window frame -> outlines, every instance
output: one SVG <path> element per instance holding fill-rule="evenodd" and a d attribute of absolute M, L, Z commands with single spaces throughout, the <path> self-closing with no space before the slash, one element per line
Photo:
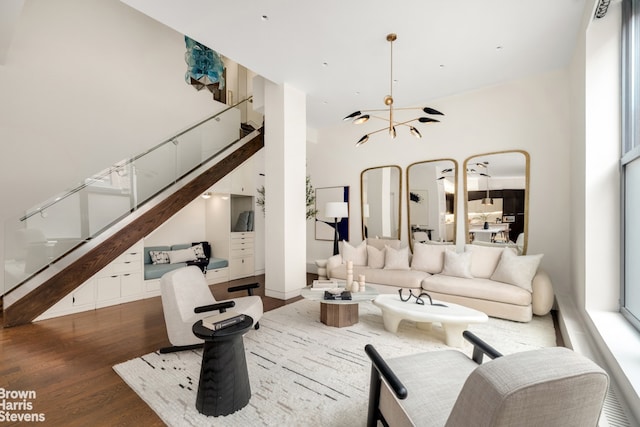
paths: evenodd
<path fill-rule="evenodd" d="M 627 308 L 626 292 L 628 284 L 626 274 L 626 261 L 628 257 L 626 241 L 626 223 L 627 219 L 626 208 L 626 166 L 640 158 L 640 123 L 636 118 L 640 111 L 640 55 L 638 51 L 640 47 L 640 0 L 623 0 L 622 5 L 622 46 L 621 50 L 622 66 L 621 87 L 622 129 L 620 168 L 621 190 L 620 204 L 621 220 L 621 255 L 620 312 L 636 329 L 640 330 L 640 313 L 634 313 Z M 635 254 L 637 259 L 639 254 Z M 640 191 L 640 188 L 634 190 Z"/>

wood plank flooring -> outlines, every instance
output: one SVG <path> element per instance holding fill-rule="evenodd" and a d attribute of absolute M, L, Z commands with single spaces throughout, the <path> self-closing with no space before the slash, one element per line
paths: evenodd
<path fill-rule="evenodd" d="M 151 409 L 128 387 L 112 369 L 113 365 L 157 350 L 169 344 L 165 327 L 160 297 L 148 299 L 10 328 L 0 328 L 0 389 L 13 390 L 36 391 L 36 398 L 29 400 L 33 407 L 30 411 L 8 411 L 17 413 L 30 412 L 44 415 L 46 422 L 42 425 L 61 426 L 159 426 L 164 425 Z M 258 282 L 262 285 L 256 293 L 262 296 L 265 312 L 297 300 L 301 297 L 285 301 L 264 296 L 264 276 L 258 276 L 211 286 L 214 296 L 219 300 L 230 298 L 225 288 L 241 284 Z M 3 426 L 26 425 L 19 422 L 5 422 L 0 416 L 0 422 Z M 309 275 L 308 282 L 312 281 L 315 276 Z"/>

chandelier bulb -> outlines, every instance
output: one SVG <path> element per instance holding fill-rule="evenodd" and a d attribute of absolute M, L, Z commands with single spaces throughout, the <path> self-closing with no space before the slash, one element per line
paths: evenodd
<path fill-rule="evenodd" d="M 392 139 L 396 138 L 396 134 L 397 135 L 395 126 L 393 126 L 389 128 L 389 134 Z"/>
<path fill-rule="evenodd" d="M 356 144 L 355 146 L 357 147 L 367 142 L 369 138 L 369 136 L 368 135 L 364 135 Z"/>

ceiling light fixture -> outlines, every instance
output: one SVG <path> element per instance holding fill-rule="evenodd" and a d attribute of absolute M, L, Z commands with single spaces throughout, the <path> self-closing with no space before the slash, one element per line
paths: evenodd
<path fill-rule="evenodd" d="M 386 36 L 386 40 L 390 43 L 390 94 L 384 97 L 384 103 L 388 108 L 363 111 L 357 111 L 345 117 L 343 120 L 353 120 L 353 124 L 361 124 L 366 122 L 372 117 L 380 120 L 387 121 L 388 125 L 378 130 L 369 133 L 363 136 L 355 145 L 360 146 L 368 141 L 371 135 L 387 130 L 392 139 L 396 137 L 396 126 L 408 126 L 411 134 L 417 138 L 421 138 L 422 136 L 418 129 L 409 124 L 416 121 L 422 123 L 439 122 L 439 120 L 428 117 L 419 117 L 405 121 L 400 122 L 394 121 L 394 110 L 406 110 L 415 109 L 420 110 L 429 115 L 444 115 L 444 114 L 432 108 L 427 107 L 421 108 L 410 107 L 408 108 L 393 108 L 393 100 L 393 43 L 397 38 L 397 34 L 391 33 Z M 381 117 L 369 113 L 387 112 L 389 113 L 388 117 Z"/>

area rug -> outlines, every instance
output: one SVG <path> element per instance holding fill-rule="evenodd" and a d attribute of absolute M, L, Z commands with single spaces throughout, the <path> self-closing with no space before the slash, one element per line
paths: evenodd
<path fill-rule="evenodd" d="M 370 369 L 371 365 L 364 351 L 365 344 L 373 344 L 384 358 L 448 348 L 444 343 L 444 331 L 436 323 L 430 331 L 417 329 L 414 322 L 402 321 L 396 334 L 385 331 L 379 309 L 370 303 L 361 303 L 359 323 L 350 327 L 340 328 L 329 327 L 319 322 L 319 303 L 303 300 L 263 314 L 259 330 L 252 330 L 244 336 L 244 341 L 252 395 L 248 405 L 235 413 L 222 417 L 208 417 L 200 414 L 195 407 L 202 354 L 200 350 L 166 354 L 152 353 L 117 365 L 113 368 L 122 378 L 161 418 L 168 426 L 350 426 L 365 426 L 366 419 Z M 470 325 L 469 329 L 505 354 L 555 345 L 555 333 L 551 315 L 536 317 L 529 323 L 520 323 L 490 318 L 487 323 Z M 461 350 L 470 356 L 472 346 L 466 342 Z"/>

